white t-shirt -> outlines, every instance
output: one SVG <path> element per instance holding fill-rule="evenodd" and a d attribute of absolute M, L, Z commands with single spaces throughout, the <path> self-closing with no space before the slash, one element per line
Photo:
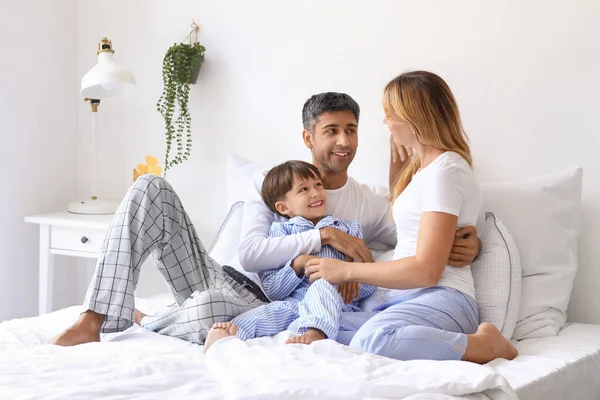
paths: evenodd
<path fill-rule="evenodd" d="M 300 255 L 317 253 L 321 248 L 321 242 L 319 230 L 310 230 L 299 234 L 280 237 L 268 237 L 269 229 L 274 221 L 282 222 L 288 220 L 272 212 L 264 203 L 260 194 L 263 180 L 267 171 L 261 171 L 254 176 L 252 186 L 247 194 L 244 206 L 241 233 L 241 242 L 238 254 L 240 263 L 247 272 L 255 272 L 285 265 L 289 260 Z M 341 219 L 358 221 L 361 226 L 365 242 L 374 254 L 392 249 L 396 244 L 396 227 L 390 217 L 389 210 L 390 205 L 389 199 L 374 192 L 367 185 L 361 184 L 349 177 L 345 185 L 338 189 L 332 190 L 326 190 L 328 197 L 328 202 L 325 213 Z"/>
<path fill-rule="evenodd" d="M 393 216 L 396 223 L 398 238 L 394 258 L 399 259 L 416 255 L 418 233 L 422 212 L 442 212 L 458 216 L 458 227 L 475 225 L 479 214 L 482 202 L 478 184 L 468 163 L 458 154 L 454 152 L 445 152 L 430 164 L 416 173 L 413 177 L 411 182 L 396 200 L 393 206 Z M 458 268 L 447 265 L 437 285 L 454 288 L 470 296 L 475 299 L 475 291 L 470 266 Z"/>

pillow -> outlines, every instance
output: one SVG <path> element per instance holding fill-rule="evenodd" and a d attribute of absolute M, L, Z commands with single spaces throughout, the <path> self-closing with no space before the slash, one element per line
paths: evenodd
<path fill-rule="evenodd" d="M 471 266 L 476 292 L 477 301 L 481 322 L 489 322 L 496 326 L 506 338 L 510 340 L 513 334 L 517 320 L 521 295 L 521 264 L 518 249 L 512 237 L 502 222 L 492 212 L 486 212 L 483 224 L 478 227 L 478 235 L 482 243 L 481 252 Z"/>
<path fill-rule="evenodd" d="M 242 268 L 238 258 L 238 251 L 241 239 L 241 227 L 242 223 L 244 202 L 240 201 L 234 203 L 224 220 L 218 232 L 215 240 L 211 246 L 209 252 L 210 256 L 222 266 L 230 266 L 248 277 L 262 288 L 258 274 L 247 272 Z"/>
<path fill-rule="evenodd" d="M 214 241 L 209 250 L 210 256 L 221 265 L 226 265 L 233 266 L 237 261 L 237 253 L 240 243 L 241 228 L 244 202 L 239 201 L 234 203 L 221 225 Z"/>
<path fill-rule="evenodd" d="M 522 272 L 522 287 L 521 302 L 515 330 L 513 338 L 518 340 L 556 335 L 566 320 L 566 311 L 577 269 L 578 243 L 582 180 L 582 168 L 576 167 L 559 174 L 524 181 L 485 184 L 481 185 L 484 202 L 484 210 L 491 211 L 503 221 L 505 226 L 512 234 L 520 253 Z"/>
<path fill-rule="evenodd" d="M 230 207 L 237 202 L 245 200 L 249 184 L 252 180 L 254 174 L 262 169 L 260 166 L 246 159 L 231 153 L 229 153 L 227 157 L 227 206 Z"/>

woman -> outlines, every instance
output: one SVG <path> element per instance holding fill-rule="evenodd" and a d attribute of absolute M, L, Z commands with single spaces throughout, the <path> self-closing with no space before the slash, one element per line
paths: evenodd
<path fill-rule="evenodd" d="M 357 282 L 389 288 L 376 310 L 380 312 L 359 328 L 349 346 L 368 352 L 399 359 L 463 360 L 484 363 L 499 357 L 511 359 L 517 355 L 517 351 L 492 324 L 484 323 L 477 327 L 479 318 L 472 275 L 469 267 L 457 268 L 446 265 L 457 228 L 468 225 L 475 225 L 481 204 L 479 190 L 471 169 L 472 160 L 454 97 L 446 83 L 438 76 L 429 72 L 417 71 L 402 74 L 388 83 L 384 91 L 383 102 L 386 123 L 396 146 L 415 149 L 418 154 L 400 174 L 395 183 L 392 198 L 392 213 L 399 235 L 393 261 L 381 263 L 349 263 L 332 259 L 314 259 L 307 263 L 306 273 L 312 281 L 323 278 L 332 284 Z"/>

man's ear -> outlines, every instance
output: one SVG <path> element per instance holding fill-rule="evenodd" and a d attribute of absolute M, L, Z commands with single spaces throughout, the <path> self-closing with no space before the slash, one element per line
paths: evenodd
<path fill-rule="evenodd" d="M 275 203 L 275 208 L 279 213 L 284 215 L 288 215 L 289 211 L 288 207 L 281 201 L 279 201 Z"/>
<path fill-rule="evenodd" d="M 308 149 L 312 149 L 313 147 L 314 136 L 313 133 L 306 129 L 304 129 L 302 133 L 303 140 L 305 144 L 305 145 Z"/>

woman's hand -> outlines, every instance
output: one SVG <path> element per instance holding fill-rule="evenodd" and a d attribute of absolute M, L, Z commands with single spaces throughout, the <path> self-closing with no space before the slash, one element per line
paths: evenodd
<path fill-rule="evenodd" d="M 305 275 L 309 277 L 311 283 L 319 279 L 323 279 L 332 284 L 340 284 L 349 281 L 352 263 L 345 262 L 335 259 L 323 258 L 309 260 L 306 264 Z"/>
<path fill-rule="evenodd" d="M 397 144 L 394 139 L 393 135 L 390 134 L 390 141 L 392 162 L 396 163 L 399 162 L 405 166 L 410 160 L 414 154 L 413 148 L 411 147 L 406 148 L 403 144 Z"/>

